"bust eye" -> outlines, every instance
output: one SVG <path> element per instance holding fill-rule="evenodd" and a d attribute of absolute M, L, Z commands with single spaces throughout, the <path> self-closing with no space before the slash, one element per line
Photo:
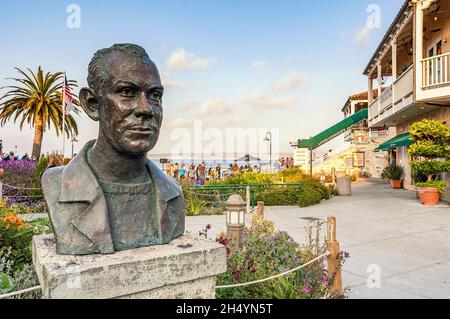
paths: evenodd
<path fill-rule="evenodd" d="M 120 90 L 120 94 L 123 96 L 127 97 L 131 97 L 134 96 L 135 92 L 135 90 L 133 88 L 129 87 L 125 87 Z"/>
<path fill-rule="evenodd" d="M 150 93 L 150 98 L 153 100 L 160 102 L 161 100 L 161 94 L 158 92 L 154 92 Z"/>

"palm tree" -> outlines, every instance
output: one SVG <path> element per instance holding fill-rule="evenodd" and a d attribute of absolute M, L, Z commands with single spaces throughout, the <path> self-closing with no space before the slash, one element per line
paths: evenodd
<path fill-rule="evenodd" d="M 58 137 L 62 130 L 62 89 L 64 85 L 64 73 L 60 72 L 53 73 L 47 72 L 44 76 L 40 65 L 36 75 L 28 67 L 29 74 L 18 68 L 14 68 L 23 76 L 20 78 L 9 78 L 19 84 L 15 85 L 2 87 L 1 89 L 10 89 L 6 93 L 0 100 L 0 125 L 3 126 L 12 116 L 14 123 L 21 116 L 19 127 L 22 129 L 25 122 L 34 128 L 34 136 L 32 152 L 32 158 L 36 159 L 40 157 L 43 134 L 53 124 Z M 66 116 L 64 130 L 68 137 L 78 134 L 78 129 L 74 118 L 70 114 Z M 77 87 L 77 82 L 72 80 L 67 82 L 70 88 Z M 73 99 L 72 104 L 79 106 L 79 102 L 76 96 L 72 93 Z M 79 114 L 79 109 L 75 107 L 74 113 Z"/>

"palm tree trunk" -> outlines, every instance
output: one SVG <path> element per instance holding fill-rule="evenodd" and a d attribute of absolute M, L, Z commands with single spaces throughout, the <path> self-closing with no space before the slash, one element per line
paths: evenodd
<path fill-rule="evenodd" d="M 31 159 L 35 159 L 37 160 L 40 156 L 42 143 L 43 135 L 43 121 L 42 117 L 38 116 L 37 116 L 35 120 L 34 127 L 35 128 L 33 144 L 32 155 Z"/>

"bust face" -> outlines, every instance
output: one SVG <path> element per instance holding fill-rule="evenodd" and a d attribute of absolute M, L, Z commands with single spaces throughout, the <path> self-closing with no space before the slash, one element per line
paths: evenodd
<path fill-rule="evenodd" d="M 106 67 L 107 79 L 101 89 L 101 94 L 96 94 L 99 98 L 99 123 L 101 132 L 108 142 L 116 151 L 132 155 L 141 155 L 146 153 L 154 147 L 158 139 L 163 114 L 162 107 L 162 100 L 163 89 L 158 71 L 155 65 L 149 60 L 121 52 L 113 52 L 106 57 Z"/>

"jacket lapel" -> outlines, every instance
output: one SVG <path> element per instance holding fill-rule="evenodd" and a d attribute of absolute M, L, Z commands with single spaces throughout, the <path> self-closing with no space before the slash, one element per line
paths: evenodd
<path fill-rule="evenodd" d="M 95 245 L 101 253 L 110 253 L 114 252 L 109 223 L 107 206 L 105 198 L 100 186 L 94 174 L 88 165 L 85 158 L 87 149 L 91 147 L 96 142 L 94 140 L 87 143 L 80 153 L 74 158 L 69 163 L 63 170 L 61 178 L 61 188 L 59 198 L 59 203 L 71 203 L 80 202 L 90 204 L 84 211 L 74 211 L 71 223 Z"/>

